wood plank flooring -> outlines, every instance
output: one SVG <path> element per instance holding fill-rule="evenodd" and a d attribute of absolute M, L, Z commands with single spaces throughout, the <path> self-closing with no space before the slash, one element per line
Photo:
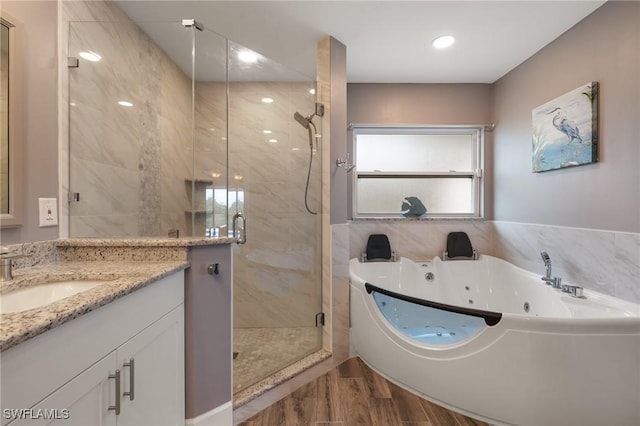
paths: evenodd
<path fill-rule="evenodd" d="M 388 381 L 370 369 L 357 357 L 346 361 L 328 373 L 309 383 L 239 425 L 242 426 L 306 426 L 310 425 L 319 426 L 450 426 L 488 426 L 487 424 L 464 416 L 424 400 Z"/>

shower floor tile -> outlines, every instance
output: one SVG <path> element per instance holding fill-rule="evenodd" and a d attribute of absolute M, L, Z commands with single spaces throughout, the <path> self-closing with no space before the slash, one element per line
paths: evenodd
<path fill-rule="evenodd" d="M 321 329 L 314 327 L 300 327 L 296 328 L 234 328 L 233 351 L 238 353 L 233 362 L 233 385 L 235 393 L 271 375 L 285 367 L 318 350 L 321 345 L 320 335 Z"/>

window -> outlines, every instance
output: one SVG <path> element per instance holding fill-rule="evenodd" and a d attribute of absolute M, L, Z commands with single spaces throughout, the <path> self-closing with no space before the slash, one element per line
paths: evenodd
<path fill-rule="evenodd" d="M 402 217 L 407 208 L 403 204 L 406 197 L 416 197 L 425 205 L 428 217 L 481 217 L 481 194 L 483 126 L 423 126 L 391 127 L 357 126 L 353 125 L 355 176 L 353 203 L 354 217 Z"/>

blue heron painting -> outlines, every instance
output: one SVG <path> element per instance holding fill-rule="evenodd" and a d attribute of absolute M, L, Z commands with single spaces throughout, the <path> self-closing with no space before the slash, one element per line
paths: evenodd
<path fill-rule="evenodd" d="M 535 108 L 532 112 L 532 172 L 540 172 L 592 163 L 597 161 L 597 112 L 598 82 L 591 82 Z"/>

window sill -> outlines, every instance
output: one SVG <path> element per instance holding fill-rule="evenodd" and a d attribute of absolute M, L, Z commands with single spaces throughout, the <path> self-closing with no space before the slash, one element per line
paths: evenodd
<path fill-rule="evenodd" d="M 359 216 L 351 219 L 352 222 L 380 221 L 449 221 L 483 221 L 486 219 L 483 217 L 461 216 L 433 216 L 411 217 L 407 217 L 381 216 Z"/>

